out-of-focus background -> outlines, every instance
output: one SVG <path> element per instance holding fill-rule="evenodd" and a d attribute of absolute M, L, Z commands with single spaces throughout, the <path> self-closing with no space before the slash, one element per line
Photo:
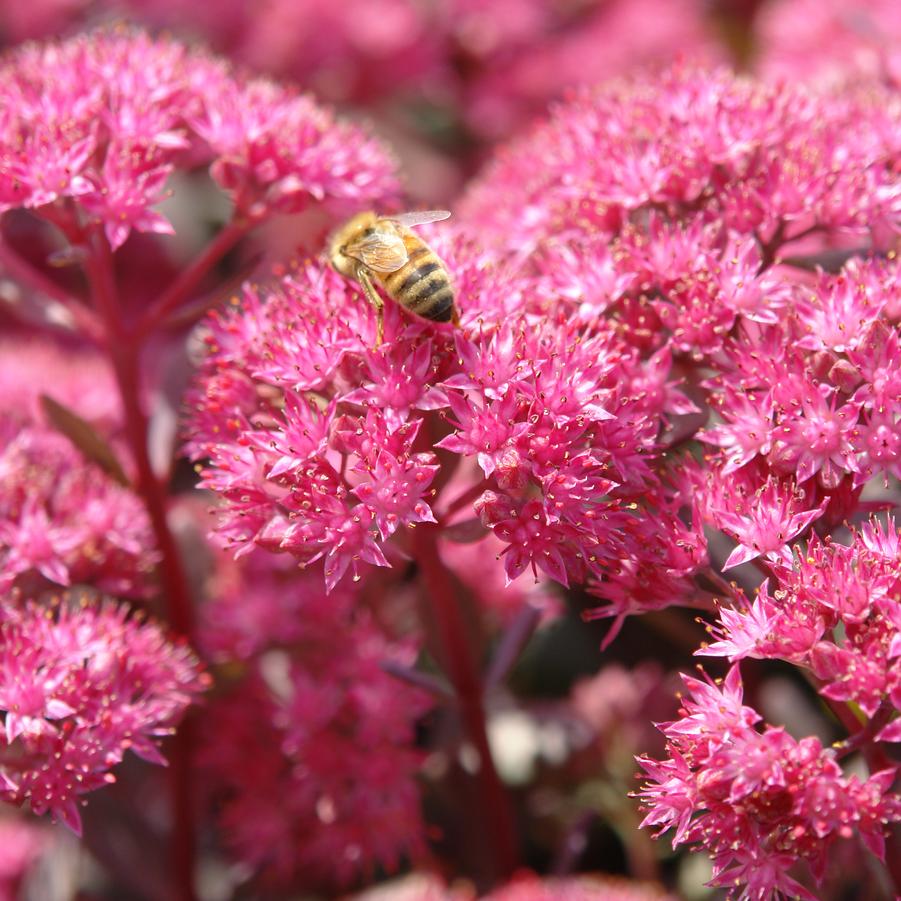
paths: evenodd
<path fill-rule="evenodd" d="M 223 0 L 210 4 L 179 0 L 4 0 L 0 5 L 0 41 L 8 46 L 27 40 L 61 36 L 106 22 L 130 22 L 208 46 L 245 68 L 292 81 L 351 116 L 365 120 L 394 147 L 401 160 L 410 200 L 427 205 L 449 204 L 495 144 L 524 129 L 566 90 L 681 60 L 727 65 L 766 77 L 833 82 L 862 75 L 901 78 L 901 5 L 893 0 L 569 0 L 345 0 L 328 4 L 314 0 Z"/>

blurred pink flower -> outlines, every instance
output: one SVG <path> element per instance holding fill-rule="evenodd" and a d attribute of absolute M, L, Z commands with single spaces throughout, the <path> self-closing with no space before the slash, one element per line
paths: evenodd
<path fill-rule="evenodd" d="M 725 54 L 704 5 L 694 0 L 616 0 L 568 6 L 549 4 L 533 0 L 511 0 L 501 3 L 480 0 L 455 0 L 448 13 L 449 26 L 471 69 L 463 83 L 460 108 L 469 126 L 483 138 L 495 139 L 512 135 L 545 109 L 548 102 L 560 98 L 572 88 L 598 83 L 636 71 L 663 67 L 682 57 L 718 63 Z"/>
<path fill-rule="evenodd" d="M 825 511 L 826 499 L 813 507 L 805 492 L 794 485 L 769 477 L 761 484 L 755 474 L 748 478 L 747 470 L 742 470 L 742 478 L 719 476 L 714 470 L 708 473 L 708 493 L 698 502 L 705 506 L 705 516 L 736 541 L 738 545 L 723 564 L 724 570 L 752 560 L 761 555 L 772 561 L 792 559 L 787 545 Z"/>
<path fill-rule="evenodd" d="M 241 0 L 229 0 L 211 9 L 201 6 L 186 7 L 177 0 L 38 0 L 28 9 L 0 9 L 0 26 L 14 39 L 49 37 L 105 16 L 127 16 L 156 30 L 165 29 L 188 39 L 199 38 L 237 62 L 261 72 L 288 77 L 326 100 L 370 109 L 393 120 L 398 112 L 384 108 L 410 106 L 400 121 L 413 120 L 423 104 L 485 141 L 509 135 L 573 86 L 597 82 L 648 66 L 663 66 L 682 56 L 720 62 L 726 54 L 707 5 L 701 0 L 614 0 L 576 4 L 550 4 L 536 0 L 455 0 L 431 5 L 411 0 L 348 0 L 335 8 L 305 0 L 271 0 L 263 7 Z"/>
<path fill-rule="evenodd" d="M 569 702 L 571 710 L 591 733 L 592 740 L 609 769 L 616 769 L 617 765 L 625 766 L 622 757 L 628 757 L 628 779 L 632 775 L 634 764 L 631 755 L 644 752 L 660 743 L 660 736 L 653 726 L 654 722 L 674 714 L 676 706 L 672 693 L 672 678 L 655 662 L 645 662 L 629 668 L 613 663 L 604 665 L 595 675 L 577 680 L 570 693 Z"/>
<path fill-rule="evenodd" d="M 67 346 L 47 338 L 31 334 L 26 336 L 0 338 L 0 417 L 48 425 L 46 415 L 40 403 L 40 395 L 45 394 L 91 423 L 105 435 L 115 435 L 121 424 L 121 405 L 110 364 L 107 359 L 96 351 Z"/>
<path fill-rule="evenodd" d="M 0 591 L 14 586 L 37 591 L 48 582 L 62 585 L 85 584 L 116 595 L 141 596 L 147 592 L 149 576 L 157 557 L 145 511 L 136 496 L 104 471 L 52 425 L 39 397 L 44 393 L 87 421 L 128 469 L 130 460 L 114 437 L 120 431 L 121 410 L 109 367 L 100 356 L 83 350 L 69 351 L 50 341 L 0 342 L 0 378 L 4 387 L 0 406 Z"/>
<path fill-rule="evenodd" d="M 319 574 L 299 572 L 293 559 L 287 556 L 272 556 L 259 549 L 235 561 L 229 554 L 211 548 L 213 569 L 204 586 L 205 599 L 199 609 L 198 646 L 211 661 L 225 664 L 253 659 L 268 649 L 280 647 L 291 648 L 301 641 L 312 623 L 334 618 L 337 610 L 348 610 L 352 599 L 350 594 L 339 589 L 327 597 Z"/>
<path fill-rule="evenodd" d="M 485 901 L 673 901 L 673 896 L 666 893 L 659 887 L 614 877 L 586 875 L 563 877 L 540 877 L 523 873 L 506 885 L 484 896 Z"/>
<path fill-rule="evenodd" d="M 119 595 L 143 596 L 156 557 L 145 511 L 134 494 L 116 483 L 95 465 L 86 461 L 67 438 L 45 428 L 27 426 L 14 431 L 9 422 L 0 421 L 0 435 L 6 432 L 5 445 L 0 453 L 0 550 L 0 587 L 7 591 L 12 585 L 39 587 L 42 578 L 58 585 L 86 584 Z"/>
<path fill-rule="evenodd" d="M 673 897 L 656 886 L 605 875 L 583 875 L 567 877 L 543 877 L 523 871 L 506 884 L 487 894 L 477 896 L 485 901 L 673 901 Z M 392 882 L 386 883 L 352 896 L 352 901 L 475 901 L 476 893 L 466 884 L 446 887 L 439 879 L 416 875 Z"/>
<path fill-rule="evenodd" d="M 23 880 L 27 878 L 29 872 L 52 843 L 52 839 L 46 830 L 38 827 L 27 821 L 23 817 L 6 815 L 0 821 L 0 901 L 18 901 L 22 896 Z"/>
<path fill-rule="evenodd" d="M 901 34 L 901 11 L 893 0 L 775 0 L 764 5 L 757 26 L 759 51 L 756 67 L 764 76 L 826 82 L 839 82 L 860 76 L 893 78 L 896 84 L 901 83 L 901 57 L 897 51 Z"/>
<path fill-rule="evenodd" d="M 413 648 L 387 641 L 367 614 L 330 603 L 313 610 L 310 603 L 290 642 L 300 653 L 267 650 L 252 663 L 239 683 L 212 706 L 207 716 L 215 727 L 206 731 L 198 760 L 219 810 L 219 825 L 234 856 L 248 864 L 270 884 L 288 884 L 302 875 L 306 885 L 343 886 L 361 876 L 370 877 L 376 868 L 395 870 L 404 855 L 422 853 L 424 832 L 415 777 L 421 757 L 413 748 L 413 724 L 429 706 L 427 697 L 381 670 L 388 658 L 411 664 Z M 338 634 L 346 644 L 344 653 L 335 654 L 334 641 Z M 255 582 L 247 582 L 245 592 L 251 596 L 257 589 Z M 304 579 L 290 589 L 303 591 Z"/>

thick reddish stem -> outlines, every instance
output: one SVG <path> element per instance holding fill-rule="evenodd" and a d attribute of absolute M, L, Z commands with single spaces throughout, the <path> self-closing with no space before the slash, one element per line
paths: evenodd
<path fill-rule="evenodd" d="M 121 316 L 113 274 L 112 257 L 108 242 L 102 232 L 96 230 L 91 236 L 91 251 L 85 264 L 96 310 L 104 325 L 107 350 L 112 363 L 125 414 L 126 435 L 137 469 L 137 490 L 147 511 L 161 557 L 160 578 L 170 625 L 185 638 L 190 638 L 193 631 L 193 612 L 188 584 L 178 548 L 168 524 L 166 489 L 154 472 L 148 450 L 148 418 L 141 404 L 140 367 L 141 340 L 129 335 Z M 180 898 L 184 901 L 193 901 L 196 897 L 193 887 L 194 846 L 193 810 L 190 799 L 190 764 L 189 723 L 184 723 L 174 743 L 171 769 L 173 832 L 173 865 Z"/>
<path fill-rule="evenodd" d="M 137 490 L 147 510 L 162 559 L 161 580 L 166 599 L 169 621 L 173 628 L 189 639 L 193 630 L 193 614 L 187 580 L 177 546 L 168 525 L 166 491 L 153 470 L 148 447 L 148 419 L 141 403 L 140 368 L 140 341 L 129 336 L 122 320 L 113 279 L 111 255 L 105 237 L 95 232 L 93 243 L 94 252 L 90 254 L 86 266 L 96 307 L 107 333 L 107 351 L 111 360 L 123 404 L 127 439 L 137 468 Z"/>
<path fill-rule="evenodd" d="M 517 867 L 518 855 L 515 825 L 509 797 L 495 769 L 487 736 L 482 682 L 476 658 L 469 640 L 461 609 L 453 588 L 453 577 L 440 560 L 436 539 L 439 532 L 437 527 L 418 525 L 414 532 L 412 544 L 422 583 L 435 620 L 442 653 L 440 658 L 454 687 L 465 731 L 479 758 L 478 780 L 481 809 L 473 819 L 485 831 L 485 840 L 492 851 L 495 879 L 499 881 L 508 877 Z"/>
<path fill-rule="evenodd" d="M 221 229 L 218 233 L 153 304 L 137 324 L 134 331 L 136 339 L 140 340 L 151 334 L 163 324 L 169 315 L 191 296 L 211 269 L 223 258 L 252 227 L 253 222 L 247 219 L 236 219 Z"/>

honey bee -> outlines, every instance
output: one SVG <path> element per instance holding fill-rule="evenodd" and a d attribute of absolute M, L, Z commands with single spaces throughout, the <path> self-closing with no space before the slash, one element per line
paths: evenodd
<path fill-rule="evenodd" d="M 454 303 L 454 292 L 444 264 L 428 244 L 410 230 L 415 226 L 445 219 L 451 215 L 449 211 L 435 210 L 383 216 L 371 211 L 357 214 L 333 234 L 329 240 L 328 252 L 331 264 L 340 274 L 358 281 L 377 315 L 377 346 L 383 342 L 384 303 L 372 282 L 378 281 L 392 300 L 416 315 L 431 321 L 460 323 Z"/>

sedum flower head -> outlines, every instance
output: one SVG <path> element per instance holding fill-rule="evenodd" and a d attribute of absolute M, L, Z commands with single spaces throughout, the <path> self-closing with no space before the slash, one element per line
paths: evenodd
<path fill-rule="evenodd" d="M 700 464 L 669 453 L 653 471 L 667 488 L 643 493 L 640 508 L 650 514 L 645 525 L 620 519 L 616 530 L 641 537 L 616 548 L 617 564 L 591 573 L 592 591 L 607 602 L 594 615 L 617 617 L 679 603 L 699 603 L 695 576 L 708 564 L 703 526 L 719 528 L 737 544 L 725 565 L 790 559 L 792 544 L 812 528 L 830 528 L 852 512 L 867 480 L 897 473 L 897 286 L 898 260 L 889 250 L 901 213 L 896 134 L 901 111 L 896 95 L 875 83 L 836 94 L 737 77 L 727 72 L 676 66 L 656 78 L 642 77 L 577 93 L 546 121 L 502 150 L 471 188 L 461 208 L 467 227 L 477 231 L 503 261 L 517 266 L 521 284 L 545 314 L 566 315 L 591 329 L 605 322 L 655 378 L 645 382 L 660 417 L 647 423 L 663 448 L 684 441 L 710 418 L 698 436 L 711 450 Z M 503 531 L 524 530 L 504 504 L 490 496 L 485 508 Z M 617 418 L 597 428 L 611 431 L 640 423 L 605 405 Z M 490 434 L 480 420 L 475 435 Z M 624 487 L 621 473 L 608 476 Z M 504 357 L 491 371 L 503 372 Z"/>
<path fill-rule="evenodd" d="M 117 438 L 122 417 L 109 368 L 98 355 L 81 350 L 64 357 L 62 348 L 49 341 L 0 342 L 0 379 L 4 387 L 0 401 L 0 592 L 15 586 L 27 591 L 38 590 L 50 583 L 60 586 L 85 584 L 115 595 L 140 596 L 146 593 L 148 578 L 156 558 L 146 513 L 137 496 L 104 471 L 52 425 L 40 398 L 44 394 L 85 420 L 114 453 L 128 463 Z"/>
<path fill-rule="evenodd" d="M 132 230 L 172 234 L 172 224 L 156 208 L 165 197 L 170 174 L 206 163 L 218 185 L 230 195 L 239 216 L 254 218 L 273 210 L 298 211 L 310 200 L 348 202 L 388 197 L 396 191 L 392 164 L 385 153 L 357 127 L 340 123 L 308 97 L 263 81 L 239 77 L 222 61 L 168 39 L 155 39 L 137 30 L 107 28 L 52 44 L 26 44 L 7 54 L 0 66 L 4 112 L 0 126 L 0 211 L 23 206 L 52 218 L 72 202 L 86 220 L 101 224 L 113 249 L 123 244 Z"/>
<path fill-rule="evenodd" d="M 7 802 L 29 805 L 37 815 L 47 812 L 80 834 L 81 820 L 78 808 L 83 795 L 116 780 L 111 771 L 130 749 L 150 762 L 164 763 L 156 741 L 170 732 L 185 709 L 207 684 L 192 653 L 185 646 L 171 644 L 157 625 L 130 617 L 126 609 L 113 603 L 64 595 L 48 608 L 7 596 L 0 608 L 0 709 L 4 714 L 4 730 L 0 745 L 0 794 Z"/>
<path fill-rule="evenodd" d="M 374 349 L 374 317 L 355 286 L 320 263 L 308 263 L 266 291 L 247 288 L 238 309 L 210 321 L 207 354 L 192 402 L 196 410 L 188 449 L 211 462 L 203 468 L 203 484 L 222 498 L 219 533 L 239 553 L 256 546 L 293 553 L 304 566 L 321 560 L 330 590 L 347 572 L 359 578 L 365 565 L 387 566 L 396 552 L 388 540 L 417 525 L 435 522 L 446 504 L 439 491 L 455 467 L 454 489 L 474 491 L 471 512 L 498 540 L 508 582 L 526 571 L 566 584 L 600 571 L 639 536 L 623 526 L 632 516 L 628 505 L 656 484 L 651 459 L 665 408 L 679 401 L 666 384 L 659 360 L 644 362 L 605 324 L 582 325 L 564 309 L 549 318 L 538 315 L 544 299 L 527 296 L 514 268 L 494 265 L 462 238 L 441 245 L 462 309 L 462 328 L 453 331 L 416 320 L 389 301 L 384 344 Z"/>
<path fill-rule="evenodd" d="M 716 640 L 698 652 L 708 656 L 724 656 L 734 661 L 746 657 L 781 659 L 806 668 L 818 679 L 824 696 L 836 701 L 856 703 L 869 719 L 879 714 L 892 722 L 883 734 L 886 741 L 897 732 L 901 707 L 901 673 L 897 664 L 901 649 L 901 605 L 898 600 L 901 571 L 897 549 L 898 533 L 892 520 L 885 527 L 872 520 L 853 534 L 850 545 L 813 538 L 796 555 L 780 562 L 774 569 L 773 586 L 765 582 L 752 603 L 721 609 L 720 623 L 711 630 Z"/>
<path fill-rule="evenodd" d="M 755 249 L 742 235 L 768 241 L 782 225 L 786 237 L 814 226 L 866 234 L 870 226 L 896 217 L 899 203 L 889 162 L 898 151 L 891 135 L 898 116 L 898 99 L 874 87 L 847 95 L 816 94 L 799 87 L 763 84 L 720 71 L 676 67 L 657 77 L 635 79 L 582 92 L 557 108 L 551 118 L 501 153 L 470 191 L 465 205 L 467 216 L 479 222 L 485 236 L 529 254 L 549 240 L 579 243 L 598 231 L 609 237 L 626 236 L 625 250 L 645 256 L 649 276 L 684 280 L 689 293 L 676 307 L 687 316 L 698 295 L 718 283 L 726 289 L 717 303 L 767 317 L 769 277 L 759 286 L 739 273 L 753 277 Z"/>
<path fill-rule="evenodd" d="M 679 720 L 660 725 L 667 738 L 668 757 L 662 761 L 639 758 L 647 780 L 639 793 L 647 812 L 642 825 L 658 829 L 658 835 L 674 828 L 673 844 L 697 843 L 710 854 L 714 868 L 711 885 L 727 887 L 732 897 L 762 899 L 782 895 L 813 900 L 817 897 L 788 873 L 798 860 L 806 863 L 816 878 L 822 877 L 830 850 L 838 840 L 858 835 L 870 852 L 883 859 L 886 826 L 901 819 L 901 798 L 891 791 L 894 770 L 877 772 L 865 780 L 844 774 L 833 753 L 815 738 L 795 739 L 778 727 L 757 728 L 762 717 L 744 704 L 738 667 L 733 667 L 721 685 L 683 676 L 688 691 Z"/>

